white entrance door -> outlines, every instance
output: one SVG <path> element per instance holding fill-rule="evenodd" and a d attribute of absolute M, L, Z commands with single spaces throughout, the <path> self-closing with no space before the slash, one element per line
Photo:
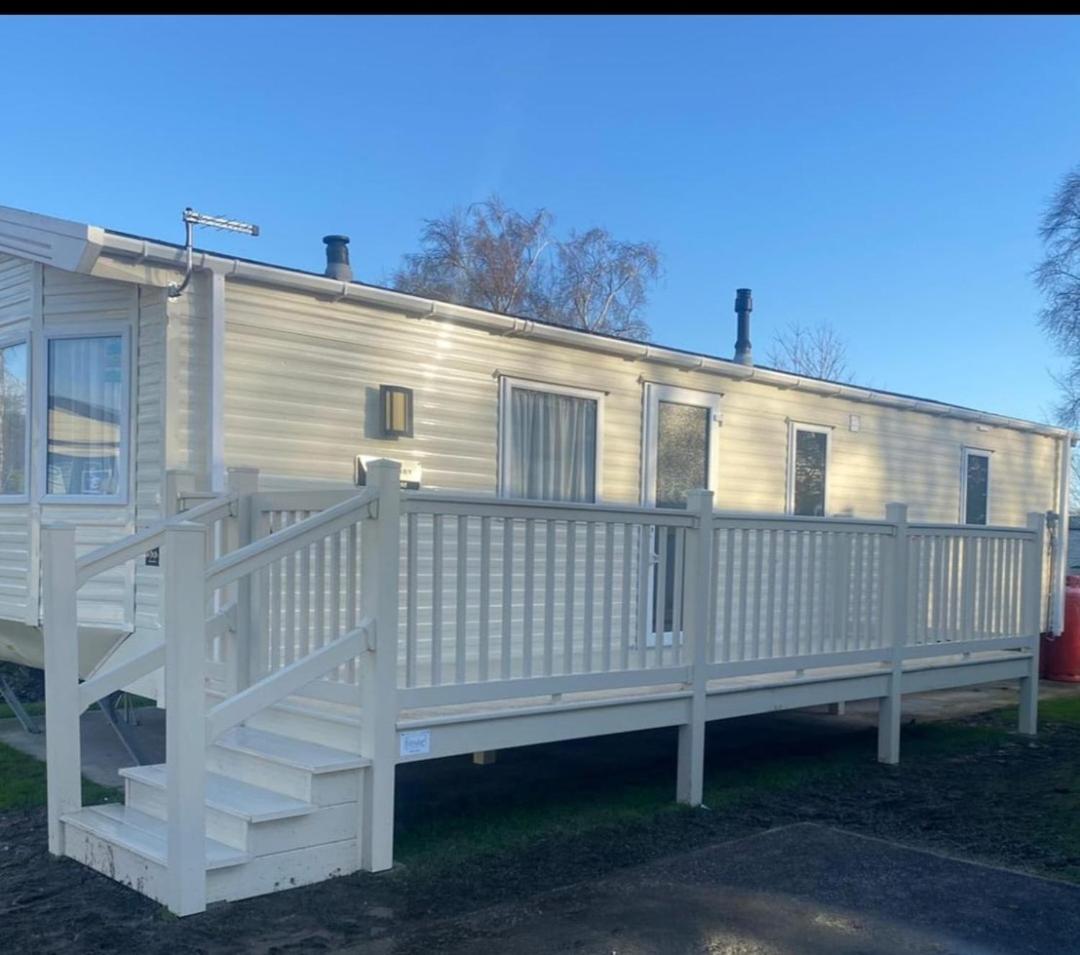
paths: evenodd
<path fill-rule="evenodd" d="M 642 484 L 642 503 L 647 506 L 666 508 L 685 508 L 689 491 L 696 489 L 716 489 L 718 454 L 717 430 L 721 417 L 722 395 L 671 386 L 647 383 L 645 389 Z M 672 629 L 674 602 L 675 536 L 667 534 L 667 546 L 664 622 L 664 645 L 674 645 L 675 639 Z M 655 620 L 656 570 L 654 566 L 649 605 L 649 620 Z M 649 625 L 649 645 L 655 645 L 655 625 Z M 660 563 L 654 540 L 652 548 L 654 564 Z"/>

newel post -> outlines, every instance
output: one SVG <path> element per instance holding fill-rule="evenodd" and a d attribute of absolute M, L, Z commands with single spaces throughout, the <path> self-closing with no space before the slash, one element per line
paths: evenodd
<path fill-rule="evenodd" d="M 1030 639 L 1030 656 L 1027 675 L 1020 679 L 1019 732 L 1029 735 L 1036 735 L 1039 685 L 1039 660 L 1044 594 L 1043 583 L 1044 565 L 1046 550 L 1046 514 L 1041 512 L 1033 512 L 1028 515 L 1027 528 L 1034 533 L 1024 543 L 1022 593 L 1023 597 L 1023 634 Z M 1066 519 L 1061 533 L 1068 533 Z"/>
<path fill-rule="evenodd" d="M 168 526 L 165 531 L 163 561 L 163 612 L 165 645 L 165 682 L 167 789 L 167 906 L 178 916 L 204 911 L 206 902 L 205 833 L 205 712 L 206 708 L 205 665 L 206 652 L 205 623 L 206 605 L 205 578 L 206 528 L 200 524 L 185 522 Z"/>
<path fill-rule="evenodd" d="M 81 809 L 81 759 L 79 693 L 79 652 L 77 618 L 75 528 L 65 524 L 45 524 L 41 531 L 43 574 L 43 626 L 45 674 L 48 843 L 50 852 L 56 856 L 64 853 L 64 827 L 60 817 Z"/>
<path fill-rule="evenodd" d="M 708 490 L 693 490 L 688 493 L 687 510 L 695 516 L 695 522 L 687 531 L 685 540 L 683 633 L 685 661 L 689 668 L 691 695 L 687 723 L 678 727 L 677 801 L 692 806 L 701 805 L 703 797 L 707 678 L 710 612 L 714 578 L 712 563 L 713 521 L 713 492 Z"/>
<path fill-rule="evenodd" d="M 392 867 L 396 761 L 397 757 L 397 678 L 401 499 L 399 462 L 379 459 L 367 467 L 367 486 L 378 490 L 377 508 L 374 517 L 361 523 L 361 615 L 374 619 L 374 629 L 369 638 L 361 669 L 361 753 L 372 761 L 362 778 L 360 834 L 360 865 L 366 871 L 381 871 Z"/>
<path fill-rule="evenodd" d="M 252 603 L 255 590 L 251 575 L 246 575 L 235 584 L 236 625 L 233 652 L 233 692 L 244 690 L 251 684 L 254 670 L 252 655 L 258 636 L 254 631 L 254 621 L 261 619 Z M 254 528 L 253 497 L 257 493 L 259 472 L 257 468 L 238 467 L 227 469 L 228 492 L 238 496 L 226 527 L 224 553 L 228 554 L 254 541 Z"/>
<path fill-rule="evenodd" d="M 890 649 L 887 694 L 879 700 L 878 740 L 878 761 L 892 765 L 899 762 L 903 653 L 909 631 L 908 610 L 908 576 L 909 550 L 907 504 L 891 503 L 886 506 L 886 520 L 894 526 L 894 534 L 884 577 L 886 599 L 883 608 Z"/>

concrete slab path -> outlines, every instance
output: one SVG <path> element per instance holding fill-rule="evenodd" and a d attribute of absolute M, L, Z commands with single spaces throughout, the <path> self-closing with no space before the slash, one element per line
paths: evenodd
<path fill-rule="evenodd" d="M 396 942 L 394 955 L 435 951 L 449 955 L 490 955 L 493 951 L 532 955 L 571 952 L 581 955 L 857 955 L 1041 955 L 1080 951 L 1080 887 L 959 860 L 812 824 L 797 824 L 642 866 L 592 883 L 580 884 L 438 924 Z"/>

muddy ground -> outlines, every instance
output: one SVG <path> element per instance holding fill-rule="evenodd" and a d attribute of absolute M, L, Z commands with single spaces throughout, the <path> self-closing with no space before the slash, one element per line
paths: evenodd
<path fill-rule="evenodd" d="M 213 908 L 205 914 L 178 921 L 152 902 L 71 861 L 47 856 L 44 810 L 0 814 L 0 951 L 84 953 L 121 951 L 138 953 L 411 952 L 419 939 L 440 939 L 439 947 L 453 947 L 461 920 L 491 906 L 524 905 L 535 893 L 604 876 L 626 867 L 784 825 L 808 821 L 1080 883 L 1080 723 L 1047 722 L 1037 742 L 1015 736 L 997 715 L 986 715 L 947 726 L 907 726 L 901 767 L 883 767 L 874 762 L 874 731 L 825 718 L 761 717 L 710 726 L 707 791 L 712 810 L 641 809 L 587 825 L 528 825 L 538 807 L 563 806 L 568 821 L 586 805 L 604 804 L 639 786 L 642 807 L 674 781 L 674 734 L 657 732 L 501 753 L 496 766 L 476 767 L 464 758 L 403 767 L 399 780 L 399 868 L 382 875 L 359 874 L 277 895 Z M 523 820 L 518 837 L 507 837 L 505 818 Z"/>

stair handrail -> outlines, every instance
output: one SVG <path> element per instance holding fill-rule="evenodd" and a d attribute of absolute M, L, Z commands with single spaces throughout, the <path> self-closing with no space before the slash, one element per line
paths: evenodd
<path fill-rule="evenodd" d="M 225 516 L 235 516 L 239 495 L 235 492 L 229 492 L 209 501 L 165 519 L 120 540 L 95 549 L 76 560 L 76 588 L 80 587 L 96 575 L 163 545 L 166 529 L 177 524 L 194 522 L 208 525 Z"/>
<path fill-rule="evenodd" d="M 356 522 L 358 518 L 375 516 L 379 495 L 378 488 L 367 488 L 349 499 L 233 551 L 209 565 L 206 572 L 206 589 L 209 594 L 246 576 L 337 531 L 343 530 Z"/>

